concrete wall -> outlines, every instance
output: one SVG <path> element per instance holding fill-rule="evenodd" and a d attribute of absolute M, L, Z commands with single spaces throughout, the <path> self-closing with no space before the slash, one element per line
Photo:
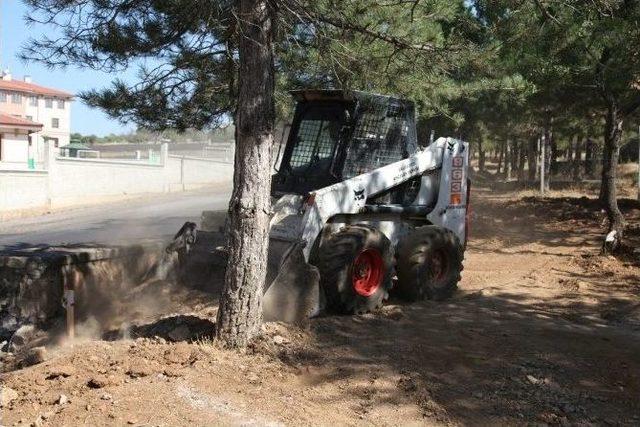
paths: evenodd
<path fill-rule="evenodd" d="M 13 170 L 0 170 L 0 216 L 10 216 L 11 212 L 27 209 L 39 208 L 44 209 L 75 205 L 85 205 L 109 199 L 123 198 L 127 196 L 185 190 L 216 183 L 232 182 L 233 168 L 231 163 L 217 160 L 180 156 L 169 156 L 167 143 L 162 145 L 160 164 L 149 164 L 144 162 L 119 160 L 64 158 L 56 156 L 57 151 L 51 142 L 47 142 L 45 170 L 39 171 Z"/>
<path fill-rule="evenodd" d="M 47 206 L 49 201 L 48 193 L 49 177 L 47 171 L 39 171 L 17 170 L 13 171 L 5 170 L 0 170 L 0 211 L 19 210 L 38 208 Z"/>
<path fill-rule="evenodd" d="M 231 182 L 233 178 L 233 169 L 231 164 L 222 160 L 216 160 L 192 157 L 188 156 L 173 156 L 169 155 L 167 160 L 166 169 L 169 187 L 169 191 L 186 190 L 211 182 L 220 182 L 227 181 Z"/>

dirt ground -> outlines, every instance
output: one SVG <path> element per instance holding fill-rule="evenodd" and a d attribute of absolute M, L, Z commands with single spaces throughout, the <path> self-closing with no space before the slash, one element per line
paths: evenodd
<path fill-rule="evenodd" d="M 302 327 L 266 323 L 263 334 L 245 355 L 217 348 L 210 340 L 216 305 L 200 295 L 172 294 L 182 312 L 126 330 L 132 339 L 76 341 L 50 351 L 47 362 L 0 376 L 0 382 L 18 392 L 18 398 L 1 410 L 0 424 L 71 425 L 522 425 L 640 425 L 640 254 L 630 251 L 620 259 L 598 256 L 605 217 L 593 199 L 570 197 L 535 198 L 525 193 L 498 193 L 483 189 L 475 190 L 472 233 L 459 292 L 449 301 L 407 305 L 391 300 L 379 313 L 350 317 L 331 316 L 314 319 Z M 631 225 L 629 235 L 636 248 L 640 239 L 640 204 L 629 200 L 620 203 Z"/>

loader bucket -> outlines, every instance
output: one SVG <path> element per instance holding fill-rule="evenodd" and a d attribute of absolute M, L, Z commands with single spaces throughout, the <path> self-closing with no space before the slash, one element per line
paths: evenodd
<path fill-rule="evenodd" d="M 307 318 L 318 314 L 323 304 L 319 284 L 319 274 L 318 269 L 305 261 L 301 243 L 271 238 L 269 243 L 267 273 L 264 289 L 263 312 L 265 321 L 281 321 L 293 323 L 300 322 Z M 224 246 L 225 238 L 220 221 L 224 222 L 222 214 L 218 212 L 217 223 L 213 226 L 209 226 L 207 231 L 198 230 L 195 241 L 188 247 L 184 247 L 183 241 L 187 241 L 179 232 L 167 249 L 179 253 L 179 268 L 177 276 L 184 285 L 202 289 L 218 296 L 223 289 L 227 252 Z M 184 226 L 181 231 L 189 228 Z M 211 215 L 208 215 L 211 223 Z"/>
<path fill-rule="evenodd" d="M 271 238 L 269 247 L 268 262 L 268 270 L 263 301 L 263 313 L 265 321 L 272 321 L 276 320 L 293 323 L 300 322 L 319 313 L 322 305 L 322 297 L 319 284 L 320 275 L 318 269 L 305 261 L 301 243 L 282 242 Z"/>

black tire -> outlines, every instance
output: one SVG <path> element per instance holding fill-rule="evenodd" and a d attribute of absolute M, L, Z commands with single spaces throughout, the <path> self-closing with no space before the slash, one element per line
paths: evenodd
<path fill-rule="evenodd" d="M 430 225 L 417 228 L 399 242 L 396 254 L 398 281 L 394 290 L 394 294 L 407 301 L 414 301 L 426 299 L 442 300 L 451 296 L 455 291 L 461 276 L 464 251 L 457 236 L 450 230 L 436 226 Z"/>
<path fill-rule="evenodd" d="M 363 314 L 379 308 L 388 297 L 392 284 L 394 257 L 389 239 L 378 230 L 364 225 L 348 226 L 333 234 L 320 246 L 316 263 L 320 272 L 320 284 L 325 293 L 327 304 L 329 310 L 345 314 Z M 371 271 L 378 272 L 369 276 L 379 277 L 380 280 L 362 281 L 366 283 L 375 282 L 379 285 L 366 288 L 372 293 L 366 296 L 362 292 L 362 286 L 355 284 L 362 279 L 354 271 L 356 259 L 362 271 L 363 259 L 369 260 L 371 257 Z M 383 267 L 378 268 L 380 261 Z M 356 291 L 357 286 L 361 292 Z"/>

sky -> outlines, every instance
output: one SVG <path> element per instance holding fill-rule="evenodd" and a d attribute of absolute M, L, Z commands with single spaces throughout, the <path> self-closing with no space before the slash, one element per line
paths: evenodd
<path fill-rule="evenodd" d="M 31 38 L 36 38 L 43 33 L 46 28 L 42 26 L 28 27 L 25 23 L 23 18 L 27 9 L 20 0 L 0 0 L 0 66 L 3 70 L 9 69 L 14 79 L 23 79 L 24 75 L 30 75 L 34 83 L 49 87 L 63 90 L 74 94 L 89 89 L 106 87 L 116 77 L 129 81 L 133 80 L 135 73 L 134 68 L 116 76 L 93 70 L 85 70 L 69 67 L 65 69 L 49 69 L 38 63 L 25 63 L 16 57 L 21 47 Z M 132 125 L 123 125 L 116 120 L 111 119 L 100 110 L 91 108 L 84 104 L 79 99 L 72 104 L 71 117 L 71 130 L 82 134 L 103 136 L 110 133 L 126 133 L 136 128 Z"/>

